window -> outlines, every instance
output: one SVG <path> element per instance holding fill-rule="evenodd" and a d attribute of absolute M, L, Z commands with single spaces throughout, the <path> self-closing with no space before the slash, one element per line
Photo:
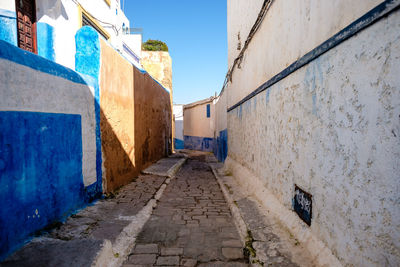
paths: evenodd
<path fill-rule="evenodd" d="M 207 116 L 208 119 L 210 116 L 210 104 L 207 104 L 206 110 Z"/>
<path fill-rule="evenodd" d="M 90 26 L 94 28 L 97 32 L 107 40 L 110 38 L 110 34 L 106 32 L 102 26 L 98 23 L 97 23 L 95 18 L 94 18 L 85 10 L 79 5 L 79 18 L 81 19 L 80 22 L 80 27 L 86 26 Z"/>

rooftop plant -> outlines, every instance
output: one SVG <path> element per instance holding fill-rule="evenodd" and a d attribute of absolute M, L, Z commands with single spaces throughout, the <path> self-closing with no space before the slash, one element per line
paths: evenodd
<path fill-rule="evenodd" d="M 168 47 L 164 42 L 157 40 L 152 40 L 150 39 L 143 43 L 142 48 L 145 51 L 168 51 Z"/>

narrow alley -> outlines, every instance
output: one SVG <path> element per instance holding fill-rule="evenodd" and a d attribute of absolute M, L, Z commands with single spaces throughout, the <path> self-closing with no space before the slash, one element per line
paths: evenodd
<path fill-rule="evenodd" d="M 155 210 L 139 235 L 134 249 L 126 264 L 143 264 L 195 266 L 204 266 L 212 263 L 216 266 L 224 264 L 231 266 L 245 266 L 240 238 L 233 222 L 231 214 L 222 192 L 209 166 L 205 161 L 206 155 L 190 156 L 187 162 L 177 174 L 165 190 Z"/>
<path fill-rule="evenodd" d="M 270 218 L 265 217 L 251 198 L 240 193 L 240 188 L 235 184 L 231 176 L 224 176 L 222 166 L 211 153 L 196 151 L 184 150 L 167 158 L 162 159 L 148 168 L 131 183 L 121 188 L 116 193 L 96 202 L 68 218 L 66 222 L 55 224 L 37 233 L 33 240 L 2 262 L 0 266 L 55 266 L 59 267 L 74 266 L 227 266 L 267 265 L 272 266 L 313 266 L 312 261 L 307 256 L 308 252 L 297 241 L 285 236 L 285 230 Z M 232 194 L 233 200 L 227 194 Z"/>
<path fill-rule="evenodd" d="M 365 267 L 400 266 L 400 0 L 335 0 L 331 1 L 237 0 L 170 1 L 72 0 L 0 0 L 0 267 L 45 267 L 234 266 Z"/>

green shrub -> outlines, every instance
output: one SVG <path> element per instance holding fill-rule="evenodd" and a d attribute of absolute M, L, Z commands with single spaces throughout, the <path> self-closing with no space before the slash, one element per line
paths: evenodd
<path fill-rule="evenodd" d="M 143 43 L 142 48 L 145 51 L 168 51 L 168 47 L 164 42 L 157 40 L 152 40 L 150 39 Z"/>

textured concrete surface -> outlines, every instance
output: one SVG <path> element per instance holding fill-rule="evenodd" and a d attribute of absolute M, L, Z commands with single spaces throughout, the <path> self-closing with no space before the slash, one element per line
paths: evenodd
<path fill-rule="evenodd" d="M 350 38 L 228 113 L 229 157 L 257 178 L 252 188 L 263 188 L 274 195 L 280 204 L 282 219 L 289 226 L 300 230 L 297 235 L 310 237 L 323 243 L 343 265 L 397 266 L 400 262 L 399 204 L 400 142 L 399 136 L 400 128 L 400 80 L 398 76 L 400 68 L 400 13 L 398 9 Z M 234 104 L 234 99 L 257 88 L 252 75 L 256 75 L 265 82 L 271 75 L 261 74 L 270 71 L 275 62 L 272 54 L 280 56 L 274 49 L 263 49 L 264 53 L 250 47 L 239 70 L 235 71 L 233 81 L 224 91 L 231 97 L 227 106 Z M 310 228 L 298 218 L 295 226 L 295 217 L 291 217 L 295 185 L 312 195 L 312 216 Z M 265 47 L 263 39 L 272 37 L 264 31 L 270 21 L 268 15 L 256 35 L 264 33 L 253 46 Z M 238 175 L 244 185 L 250 180 L 248 176 Z M 265 199 L 266 193 L 259 190 L 259 199 Z M 361 4 L 354 12 L 364 9 L 365 5 Z M 288 5 L 275 0 L 270 12 L 275 4 Z M 270 54 L 271 59 L 263 58 L 265 54 Z M 311 251 L 320 251 L 311 246 Z"/>
<path fill-rule="evenodd" d="M 247 266 L 243 253 L 241 241 L 232 219 L 229 209 L 219 186 L 208 165 L 205 161 L 206 157 L 204 153 L 195 152 L 190 154 L 187 162 L 177 174 L 175 179 L 171 180 L 150 219 L 143 228 L 137 239 L 135 247 L 123 266 L 143 266 L 162 265 L 185 266 Z"/>
<path fill-rule="evenodd" d="M 141 63 L 146 71 L 166 88 L 172 90 L 172 60 L 168 52 L 162 51 L 142 51 Z"/>
<path fill-rule="evenodd" d="M 47 229 L 37 233 L 37 237 L 18 251 L 6 259 L 0 266 L 116 266 L 120 265 L 134 244 L 137 235 L 146 221 L 150 217 L 152 209 L 157 205 L 156 200 L 160 198 L 170 180 L 167 176 L 149 175 L 140 175 L 131 183 L 123 187 L 108 198 L 101 200 L 70 217 L 63 223 L 55 223 Z M 177 163 L 181 162 L 181 155 L 176 155 L 172 160 L 168 160 L 160 168 L 166 169 L 166 173 L 174 173 L 168 169 L 177 170 Z M 151 252 L 155 248 L 150 246 L 141 248 L 143 252 Z M 166 255 L 177 253 L 173 251 L 162 252 Z"/>
<path fill-rule="evenodd" d="M 307 53 L 383 1 L 379 0 L 355 0 L 349 1 L 345 0 L 327 1 L 304 0 L 295 2 L 287 1 L 273 1 L 261 25 L 249 45 L 239 69 L 237 65 L 234 73 L 233 82 L 229 85 L 228 106 L 231 106 L 288 66 L 300 57 Z M 246 1 L 236 0 L 230 0 L 227 5 L 227 29 L 228 51 L 228 68 L 231 68 L 235 59 L 244 45 L 249 33 L 255 22 L 262 6 L 263 0 Z"/>
<path fill-rule="evenodd" d="M 246 189 L 238 184 L 229 172 L 224 169 L 222 164 L 215 162 L 214 156 L 209 156 L 207 160 L 212 168 L 213 172 L 217 179 L 232 212 L 235 224 L 239 232 L 241 238 L 241 242 L 245 244 L 245 253 L 249 257 L 249 261 L 252 265 L 257 266 L 261 265 L 268 266 L 320 266 L 317 262 L 313 260 L 306 247 L 302 244 L 284 227 L 274 218 L 269 213 L 269 211 L 262 207 L 253 196 L 247 193 Z"/>

